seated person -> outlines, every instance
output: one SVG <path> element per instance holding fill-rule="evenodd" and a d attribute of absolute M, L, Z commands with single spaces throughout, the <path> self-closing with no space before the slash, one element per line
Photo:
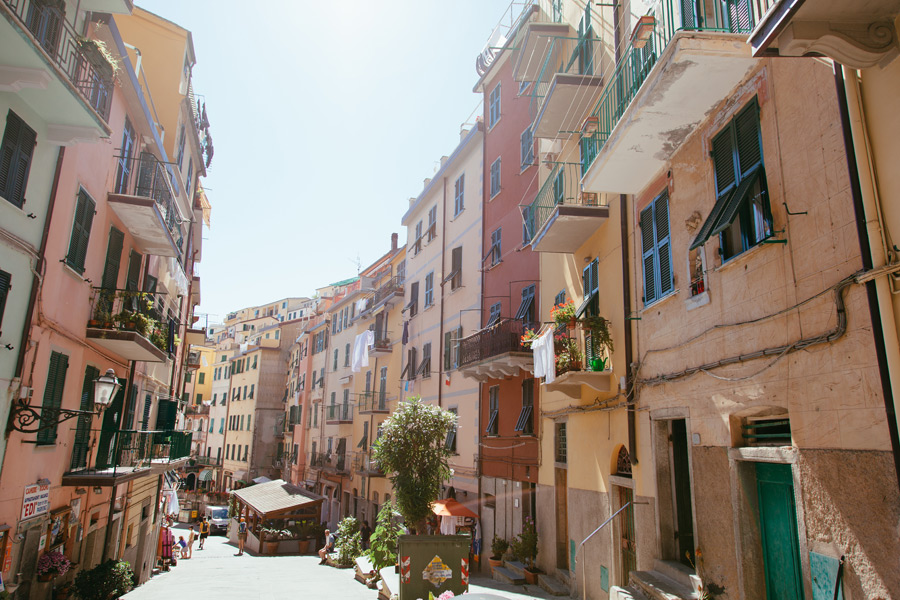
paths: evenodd
<path fill-rule="evenodd" d="M 335 548 L 335 538 L 327 528 L 325 531 L 325 546 L 318 551 L 320 558 L 320 564 L 325 564 L 327 560 L 327 554 L 333 552 Z"/>

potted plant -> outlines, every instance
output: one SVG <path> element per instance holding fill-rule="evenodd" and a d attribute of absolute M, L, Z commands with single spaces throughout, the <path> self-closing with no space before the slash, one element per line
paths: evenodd
<path fill-rule="evenodd" d="M 567 301 L 556 305 L 551 308 L 551 317 L 557 325 L 567 325 L 574 329 L 576 317 L 575 319 L 576 308 L 572 300 Z"/>
<path fill-rule="evenodd" d="M 528 584 L 535 584 L 537 581 L 537 576 L 539 572 L 535 567 L 534 562 L 537 556 L 538 550 L 538 539 L 535 524 L 531 517 L 526 517 L 522 533 L 517 536 L 512 543 L 513 552 L 518 559 L 525 564 L 525 577 Z"/>
<path fill-rule="evenodd" d="M 509 548 L 509 542 L 505 539 L 499 536 L 495 535 L 491 544 L 491 555 L 489 558 L 489 563 L 491 567 L 498 567 L 502 565 L 502 556 L 506 553 Z"/>
<path fill-rule="evenodd" d="M 607 358 L 613 351 L 614 346 L 610 330 L 610 321 L 602 316 L 587 316 L 582 319 L 582 324 L 586 332 L 591 337 L 585 342 L 590 344 L 592 357 L 590 366 L 592 371 L 600 371 L 605 370 L 607 363 Z M 607 356 L 601 358 L 602 353 Z"/>
<path fill-rule="evenodd" d="M 134 587 L 134 574 L 128 562 L 110 559 L 92 569 L 80 571 L 76 577 L 74 583 L 78 597 L 82 600 L 108 600 L 121 597 Z"/>
<path fill-rule="evenodd" d="M 527 348 L 531 348 L 532 343 L 538 338 L 537 332 L 533 329 L 530 328 L 525 330 L 524 334 L 521 336 L 520 340 L 522 345 Z"/>
<path fill-rule="evenodd" d="M 53 551 L 43 554 L 38 561 L 37 568 L 37 574 L 40 581 L 49 581 L 54 577 L 64 575 L 71 568 L 71 562 L 65 555 L 58 551 Z"/>
<path fill-rule="evenodd" d="M 277 552 L 280 535 L 280 531 L 278 528 L 270 527 L 260 527 L 260 541 L 262 542 L 265 554 L 275 555 Z"/>
<path fill-rule="evenodd" d="M 579 348 L 576 340 L 563 335 L 557 335 L 554 340 L 554 344 L 556 360 L 556 371 L 558 375 L 570 371 L 574 371 L 581 370 L 582 366 L 583 355 Z"/>

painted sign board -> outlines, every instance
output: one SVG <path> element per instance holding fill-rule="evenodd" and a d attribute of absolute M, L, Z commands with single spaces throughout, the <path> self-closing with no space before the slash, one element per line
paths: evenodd
<path fill-rule="evenodd" d="M 33 484 L 25 487 L 21 520 L 26 520 L 40 516 L 49 512 L 50 502 L 50 484 Z"/>
<path fill-rule="evenodd" d="M 405 535 L 399 538 L 398 553 L 400 561 L 400 600 L 415 600 L 419 598 L 427 598 L 430 591 L 435 597 L 448 590 L 458 595 L 468 592 L 470 535 L 441 535 L 423 536 Z"/>

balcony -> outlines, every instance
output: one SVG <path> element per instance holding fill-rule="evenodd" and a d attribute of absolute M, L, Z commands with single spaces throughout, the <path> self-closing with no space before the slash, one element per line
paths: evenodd
<path fill-rule="evenodd" d="M 376 331 L 374 345 L 368 350 L 369 356 L 380 356 L 389 355 L 392 351 L 393 347 L 392 336 L 392 332 L 384 331 Z"/>
<path fill-rule="evenodd" d="M 332 453 L 323 453 L 321 460 L 321 468 L 327 471 L 337 473 L 350 473 L 350 462 L 347 458 L 347 452 L 334 452 Z"/>
<path fill-rule="evenodd" d="M 534 120 L 533 135 L 537 138 L 568 138 L 574 132 L 579 130 L 602 90 L 603 80 L 595 71 L 595 62 L 599 65 L 599 55 L 595 55 L 595 50 L 602 50 L 600 39 L 585 36 L 575 38 L 569 37 L 543 37 L 543 62 L 536 65 L 528 92 L 530 99 L 531 114 Z M 530 61 L 535 62 L 542 58 L 539 54 Z"/>
<path fill-rule="evenodd" d="M 802 56 L 822 54 L 850 68 L 865 69 L 879 65 L 883 67 L 898 56 L 896 22 L 900 8 L 895 0 L 873 0 L 865 2 L 838 2 L 831 0 L 758 0 L 762 5 L 760 12 L 765 11 L 749 40 L 755 56 L 775 55 L 782 56 Z"/>
<path fill-rule="evenodd" d="M 484 329 L 460 341 L 460 364 L 459 369 L 463 376 L 482 382 L 493 379 L 515 376 L 521 370 L 533 372 L 533 353 L 521 343 L 521 337 L 525 329 L 523 321 L 515 319 L 505 319 L 494 325 Z"/>
<path fill-rule="evenodd" d="M 121 430 L 123 431 L 102 431 L 101 436 L 101 448 L 105 435 L 109 441 L 108 451 L 99 452 L 94 465 L 72 470 L 64 474 L 62 480 L 62 485 L 91 486 L 112 486 L 139 477 L 152 471 L 164 471 L 179 467 L 186 463 L 190 457 L 192 432 L 167 430 L 153 431 Z"/>
<path fill-rule="evenodd" d="M 364 476 L 373 477 L 384 477 L 385 475 L 383 471 L 378 467 L 377 462 L 373 459 L 369 453 L 363 452 L 355 452 L 353 458 L 353 471 L 354 471 Z"/>
<path fill-rule="evenodd" d="M 579 321 L 577 328 L 571 328 L 564 332 L 558 331 L 554 333 L 554 346 L 557 376 L 553 382 L 543 384 L 545 390 L 553 392 L 557 391 L 577 400 L 594 401 L 598 396 L 604 399 L 611 397 L 619 391 L 612 369 L 610 352 L 601 341 L 604 337 L 609 338 L 609 321 L 595 317 L 586 317 L 584 321 Z M 599 329 L 593 331 L 584 322 L 598 321 L 605 324 Z M 583 386 L 590 388 L 589 393 L 584 393 Z M 582 306 L 588 306 L 588 298 Z"/>
<path fill-rule="evenodd" d="M 191 370 L 198 370 L 201 366 L 201 357 L 200 352 L 192 351 L 187 353 L 185 360 L 185 368 Z"/>
<path fill-rule="evenodd" d="M 373 311 L 398 299 L 402 301 L 404 292 L 404 281 L 402 277 L 395 276 L 390 279 L 379 287 L 375 292 L 367 312 Z"/>
<path fill-rule="evenodd" d="M 75 6 L 67 7 L 65 1 L 0 0 L 0 75 L 0 91 L 13 91 L 48 124 L 46 141 L 66 145 L 82 141 L 93 141 L 110 135 L 111 131 L 107 123 L 114 84 L 113 68 L 95 42 L 79 35 L 66 15 L 75 20 Z"/>
<path fill-rule="evenodd" d="M 757 20 L 757 0 L 738 0 L 728 3 L 729 11 L 724 11 L 722 2 L 703 3 L 703 11 L 681 12 L 681 3 L 665 0 L 656 9 L 639 20 L 629 44 L 590 115 L 592 127 L 582 135 L 581 146 L 585 191 L 634 194 L 640 192 L 666 164 L 682 143 L 715 106 L 728 96 L 756 64 L 745 41 Z"/>
<path fill-rule="evenodd" d="M 143 153 L 139 156 L 116 156 L 116 177 L 113 191 L 107 195 L 111 207 L 135 240 L 139 250 L 146 254 L 180 258 L 183 245 L 183 237 L 181 225 L 185 219 L 179 214 L 172 185 L 172 173 L 151 153 Z"/>
<path fill-rule="evenodd" d="M 339 405 L 335 404 L 327 407 L 326 420 L 326 424 L 338 424 L 353 423 L 353 412 L 349 404 L 345 405 Z"/>
<path fill-rule="evenodd" d="M 185 338 L 184 342 L 189 346 L 195 345 L 198 346 L 204 345 L 206 341 L 206 329 L 187 329 L 185 333 Z"/>
<path fill-rule="evenodd" d="M 385 393 L 372 391 L 359 394 L 358 405 L 358 410 L 359 414 L 385 414 L 389 413 L 388 400 Z"/>
<path fill-rule="evenodd" d="M 91 318 L 87 321 L 86 338 L 93 344 L 101 347 L 126 360 L 149 362 L 165 362 L 174 350 L 174 331 L 170 336 L 169 325 L 162 322 L 154 307 L 155 298 L 166 294 L 154 294 L 125 290 L 94 288 L 91 303 Z"/>
<path fill-rule="evenodd" d="M 534 233 L 531 242 L 533 251 L 553 253 L 573 253 L 585 243 L 609 217 L 609 207 L 604 196 L 596 193 L 584 192 L 581 187 L 581 165 L 576 163 L 555 163 L 551 171 L 532 203 L 525 210 L 525 216 L 528 223 L 529 231 Z"/>

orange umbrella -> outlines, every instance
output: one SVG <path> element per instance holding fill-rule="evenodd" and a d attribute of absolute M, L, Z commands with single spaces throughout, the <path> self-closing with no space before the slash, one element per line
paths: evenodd
<path fill-rule="evenodd" d="M 464 517 L 478 518 L 477 514 L 472 511 L 468 508 L 454 499 L 450 498 L 441 500 L 434 502 L 432 510 L 436 515 L 441 516 Z"/>

